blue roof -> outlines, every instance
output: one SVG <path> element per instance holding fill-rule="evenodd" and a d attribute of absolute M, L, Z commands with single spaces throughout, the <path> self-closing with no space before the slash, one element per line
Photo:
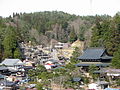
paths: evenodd
<path fill-rule="evenodd" d="M 79 57 L 77 58 L 80 59 L 100 59 L 103 54 L 105 51 L 105 49 L 103 48 L 89 48 L 85 50 L 83 54 Z"/>
<path fill-rule="evenodd" d="M 104 90 L 120 90 L 120 89 L 112 88 L 107 88 Z"/>

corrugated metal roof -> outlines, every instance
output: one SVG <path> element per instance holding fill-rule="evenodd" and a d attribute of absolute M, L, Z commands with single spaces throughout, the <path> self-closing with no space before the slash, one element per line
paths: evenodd
<path fill-rule="evenodd" d="M 103 48 L 89 48 L 85 50 L 83 54 L 83 56 L 82 54 L 79 58 L 78 56 L 78 59 L 100 59 L 103 54 L 105 51 L 105 49 Z"/>
<path fill-rule="evenodd" d="M 17 64 L 18 61 L 20 61 L 20 59 L 6 59 L 0 64 L 3 64 L 7 66 L 12 66 L 16 64 Z"/>

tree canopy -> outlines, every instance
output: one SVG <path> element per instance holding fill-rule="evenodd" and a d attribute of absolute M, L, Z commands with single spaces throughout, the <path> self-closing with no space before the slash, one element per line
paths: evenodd
<path fill-rule="evenodd" d="M 120 15 L 116 14 L 111 21 L 111 19 L 104 20 L 96 18 L 97 20 L 95 26 L 93 28 L 91 42 L 91 46 L 94 47 L 104 47 L 106 48 L 109 55 L 113 56 L 114 52 L 116 52 L 118 48 L 118 47 L 120 44 Z"/>
<path fill-rule="evenodd" d="M 120 69 L 120 46 L 116 52 L 115 52 L 113 56 L 114 56 L 112 60 L 112 64 L 111 65 L 115 68 L 116 68 Z"/>

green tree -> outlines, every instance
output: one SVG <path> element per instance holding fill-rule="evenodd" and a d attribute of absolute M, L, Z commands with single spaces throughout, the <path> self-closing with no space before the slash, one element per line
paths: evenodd
<path fill-rule="evenodd" d="M 46 69 L 43 65 L 39 65 L 35 68 L 37 69 L 31 70 L 29 70 L 28 75 L 31 79 L 36 80 L 37 78 L 46 79 L 48 74 Z"/>
<path fill-rule="evenodd" d="M 4 51 L 4 57 L 6 58 L 10 57 L 13 58 L 14 56 L 14 52 L 17 46 L 17 39 L 15 35 L 16 35 L 13 27 L 8 27 L 7 32 L 6 30 L 6 34 L 3 41 Z"/>
<path fill-rule="evenodd" d="M 36 68 L 37 73 L 46 72 L 47 72 L 46 68 L 42 65 L 38 65 Z"/>
<path fill-rule="evenodd" d="M 0 61 L 2 58 L 2 48 L 1 39 L 0 42 Z"/>
<path fill-rule="evenodd" d="M 94 71 L 98 70 L 98 67 L 94 65 L 90 65 L 89 68 L 89 72 L 91 76 L 92 76 L 95 80 L 97 76 L 94 74 Z"/>
<path fill-rule="evenodd" d="M 55 74 L 60 75 L 58 76 L 65 75 L 66 75 L 67 71 L 67 69 L 65 68 L 59 68 L 54 70 Z"/>
<path fill-rule="evenodd" d="M 107 51 L 109 55 L 113 55 L 115 51 L 116 52 L 118 49 L 119 44 L 120 46 L 120 15 L 115 15 L 117 16 L 114 16 L 112 23 L 111 21 L 109 28 L 110 26 L 110 29 L 107 36 L 108 36 L 108 38 L 106 42 L 106 45 Z"/>
<path fill-rule="evenodd" d="M 19 48 L 16 48 L 14 52 L 14 58 L 18 58 L 21 59 L 21 52 Z"/>
<path fill-rule="evenodd" d="M 44 86 L 40 83 L 36 83 L 38 84 L 36 86 L 37 90 L 44 90 L 43 87 Z"/>
<path fill-rule="evenodd" d="M 70 59 L 71 63 L 75 63 L 74 64 L 79 62 L 79 60 L 77 60 L 77 56 L 78 58 L 81 54 L 81 52 L 79 48 L 77 47 L 76 47 L 72 54 L 72 57 Z"/>
<path fill-rule="evenodd" d="M 91 46 L 94 47 L 105 47 L 107 49 L 107 53 L 112 56 L 114 53 L 115 52 L 116 52 L 120 43 L 120 15 L 118 14 L 116 14 L 111 21 L 111 19 L 101 20 L 97 19 L 99 18 L 96 19 L 95 26 L 93 28 L 91 42 Z"/>
<path fill-rule="evenodd" d="M 69 40 L 71 43 L 77 40 L 77 36 L 73 28 L 70 32 L 70 39 Z"/>
<path fill-rule="evenodd" d="M 37 74 L 35 73 L 37 73 L 35 69 L 32 69 L 28 71 L 28 75 L 31 80 L 33 81 L 37 80 L 36 79 Z"/>
<path fill-rule="evenodd" d="M 74 64 L 70 63 L 66 65 L 65 68 L 69 70 L 69 72 L 70 72 L 76 68 Z"/>
<path fill-rule="evenodd" d="M 111 65 L 115 68 L 119 68 L 120 70 L 120 46 L 118 50 L 118 51 L 115 52 L 113 56 L 112 63 Z"/>
<path fill-rule="evenodd" d="M 79 35 L 79 39 L 80 41 L 84 41 L 85 40 L 84 35 L 85 34 L 81 33 Z"/>
<path fill-rule="evenodd" d="M 101 21 L 96 20 L 96 24 L 95 25 L 93 29 L 92 27 L 92 33 L 91 42 L 91 46 L 94 47 L 99 47 L 100 45 L 100 37 L 102 30 L 101 32 L 102 28 L 100 22 Z"/>

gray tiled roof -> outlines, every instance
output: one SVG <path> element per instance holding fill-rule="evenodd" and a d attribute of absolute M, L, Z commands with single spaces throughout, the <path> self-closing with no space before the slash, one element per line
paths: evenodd
<path fill-rule="evenodd" d="M 17 62 L 21 59 L 6 59 L 0 64 L 3 64 L 7 66 L 12 66 L 17 64 Z"/>
<path fill-rule="evenodd" d="M 81 81 L 81 78 L 77 77 L 75 78 L 73 78 L 74 83 L 75 82 L 77 82 Z"/>
<path fill-rule="evenodd" d="M 0 66 L 0 70 L 8 70 L 8 68 L 4 66 Z"/>
<path fill-rule="evenodd" d="M 112 59 L 114 57 L 110 56 L 104 55 L 106 56 L 102 56 L 101 59 Z"/>
<path fill-rule="evenodd" d="M 111 64 L 107 63 L 96 64 L 92 63 L 94 64 L 86 64 L 88 63 L 84 64 L 78 63 L 80 64 L 76 64 L 74 65 L 78 67 L 83 66 L 88 66 L 92 65 L 99 66 L 104 66 L 102 67 L 106 66 L 109 66 Z"/>
<path fill-rule="evenodd" d="M 105 49 L 103 48 L 89 48 L 85 50 L 83 54 L 79 57 L 77 58 L 80 59 L 100 59 L 103 54 L 105 51 Z"/>

